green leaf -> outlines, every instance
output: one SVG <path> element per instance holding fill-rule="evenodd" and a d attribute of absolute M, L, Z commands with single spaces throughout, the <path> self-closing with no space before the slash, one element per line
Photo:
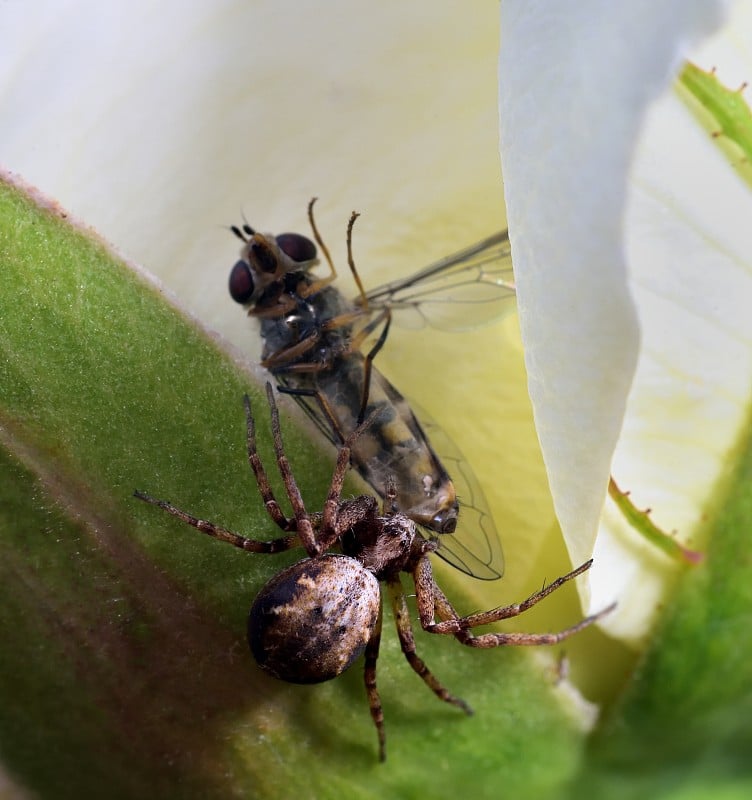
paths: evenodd
<path fill-rule="evenodd" d="M 696 564 L 702 562 L 703 554 L 698 551 L 694 551 L 684 546 L 672 536 L 655 525 L 650 517 L 650 511 L 639 509 L 631 502 L 630 493 L 620 489 L 611 476 L 608 486 L 608 494 L 628 523 L 642 536 L 673 559 L 688 564 Z"/>
<path fill-rule="evenodd" d="M 626 683 L 625 692 L 591 736 L 580 770 L 562 796 L 624 799 L 652 797 L 682 800 L 749 798 L 752 794 L 752 771 L 748 757 L 752 749 L 752 623 L 752 550 L 750 543 L 752 517 L 752 417 L 748 410 L 748 424 L 740 433 L 736 452 L 727 454 L 727 472 L 720 477 L 702 521 L 709 543 L 703 560 L 681 574 L 649 648 Z M 752 114 L 739 91 L 730 91 L 714 75 L 687 63 L 676 87 L 729 157 L 730 163 L 749 181 L 749 157 L 752 153 Z M 665 549 L 648 515 L 625 506 L 622 510 L 635 526 Z"/>
<path fill-rule="evenodd" d="M 714 70 L 706 71 L 689 62 L 684 67 L 677 81 L 677 90 L 686 103 L 693 111 L 699 123 L 712 135 L 748 185 L 752 186 L 752 112 L 743 95 L 746 84 L 735 90 L 730 89 L 722 84 L 717 77 Z"/>
<path fill-rule="evenodd" d="M 684 573 L 645 658 L 633 678 L 623 699 L 592 738 L 584 772 L 572 784 L 572 797 L 591 796 L 614 798 L 660 797 L 681 798 L 749 797 L 752 787 L 749 756 L 752 746 L 752 681 L 749 674 L 752 661 L 752 557 L 750 538 L 752 523 L 752 423 L 742 438 L 747 442 L 732 473 L 718 485 L 713 506 L 708 509 L 708 519 L 713 521 L 706 559 L 695 568 Z"/>
<path fill-rule="evenodd" d="M 471 651 L 451 639 L 416 633 L 419 650 L 438 677 L 477 710 L 471 719 L 437 701 L 405 663 L 387 617 L 379 674 L 387 731 L 388 761 L 380 766 L 359 665 L 338 680 L 315 687 L 290 686 L 265 677 L 253 663 L 245 646 L 245 614 L 259 587 L 299 552 L 267 557 L 245 553 L 210 539 L 131 497 L 137 487 L 247 535 L 273 538 L 274 528 L 263 510 L 246 464 L 241 396 L 249 391 L 257 413 L 262 459 L 271 464 L 265 401 L 249 371 L 220 350 L 211 336 L 164 299 L 162 290 L 118 259 L 90 233 L 72 226 L 57 207 L 44 207 L 7 181 L 0 184 L 0 256 L 4 270 L 0 306 L 0 426 L 3 444 L 0 519 L 0 632 L 0 746 L 9 772 L 39 796 L 182 797 L 456 797 L 498 797 L 499 787 L 514 798 L 543 797 L 577 771 L 584 743 L 575 714 L 529 654 L 511 650 Z M 295 475 L 311 508 L 319 508 L 331 474 L 331 462 L 289 418 L 283 428 Z M 576 607 L 573 591 L 555 601 Z"/>

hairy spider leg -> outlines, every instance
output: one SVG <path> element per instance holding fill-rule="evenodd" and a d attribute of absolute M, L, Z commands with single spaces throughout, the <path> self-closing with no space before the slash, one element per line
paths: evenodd
<path fill-rule="evenodd" d="M 250 539 L 209 521 L 198 518 L 178 508 L 168 501 L 155 498 L 136 489 L 134 496 L 143 501 L 159 507 L 203 533 L 247 551 L 270 554 L 281 552 L 301 545 L 301 539 L 298 533 L 268 541 Z M 259 488 L 267 512 L 273 521 L 281 528 L 288 531 L 298 531 L 284 514 L 274 496 L 265 470 L 258 454 L 256 446 L 255 424 L 247 394 L 244 399 L 246 415 L 248 460 Z M 267 382 L 267 390 L 271 388 Z"/>
<path fill-rule="evenodd" d="M 569 581 L 586 571 L 593 564 L 591 559 L 519 603 L 460 617 L 433 577 L 430 562 L 424 556 L 414 570 L 414 580 L 421 627 L 430 633 L 453 635 L 464 645 L 480 648 L 490 648 L 500 646 L 529 646 L 557 644 L 589 626 L 614 609 L 615 603 L 561 631 L 553 633 L 523 633 L 515 632 L 474 635 L 471 628 L 514 617 L 525 612 Z M 434 613 L 439 616 L 441 622 L 434 622 Z"/>
<path fill-rule="evenodd" d="M 377 731 L 379 746 L 379 760 L 383 762 L 386 758 L 386 740 L 383 710 L 376 680 L 376 668 L 379 652 L 382 628 L 383 609 L 380 602 L 377 621 L 365 649 L 364 680 L 370 713 Z"/>
<path fill-rule="evenodd" d="M 472 715 L 473 711 L 465 701 L 453 695 L 440 683 L 417 653 L 414 638 L 406 596 L 399 575 L 386 579 L 387 586 L 389 591 L 394 617 L 402 651 L 410 666 L 434 693 L 440 699 L 463 710 L 467 715 Z"/>
<path fill-rule="evenodd" d="M 271 384 L 267 381 L 266 388 L 267 398 L 270 406 L 272 435 L 274 448 L 279 472 L 282 478 L 288 498 L 292 507 L 295 520 L 295 527 L 303 545 L 310 557 L 315 557 L 323 551 L 316 539 L 312 522 L 307 512 L 299 489 L 295 480 L 288 460 L 284 451 L 279 414 Z"/>
<path fill-rule="evenodd" d="M 376 408 L 366 420 L 358 425 L 346 438 L 338 450 L 336 463 L 326 500 L 322 509 L 320 543 L 323 549 L 328 549 L 341 536 L 355 524 L 365 518 L 367 513 L 375 511 L 376 501 L 372 497 L 365 504 L 360 497 L 348 502 L 341 502 L 341 495 L 345 476 L 349 467 L 352 447 L 355 442 L 375 421 L 382 411 Z"/>
<path fill-rule="evenodd" d="M 243 399 L 246 416 L 247 442 L 247 457 L 267 512 L 273 521 L 284 530 L 295 530 L 293 520 L 287 518 L 275 497 L 266 472 L 257 450 L 255 427 L 255 422 L 252 412 L 249 396 L 245 394 Z"/>
<path fill-rule="evenodd" d="M 228 543 L 246 551 L 258 553 L 271 554 L 282 552 L 301 545 L 298 535 L 285 536 L 269 541 L 265 541 L 248 538 L 217 525 L 209 521 L 197 518 L 174 506 L 168 501 L 158 499 L 136 489 L 133 496 L 148 503 L 159 507 L 187 524 L 212 537 Z"/>
<path fill-rule="evenodd" d="M 139 490 L 134 490 L 134 497 L 162 509 L 205 534 L 250 552 L 271 554 L 281 552 L 304 544 L 301 528 L 309 528 L 311 540 L 317 552 L 307 552 L 311 557 L 329 548 L 352 522 L 362 518 L 364 505 L 350 503 L 344 505 L 339 515 L 341 493 L 353 443 L 373 422 L 377 415 L 376 411 L 348 436 L 340 449 L 323 513 L 308 515 L 284 452 L 278 411 L 271 384 L 267 382 L 266 390 L 271 412 L 274 447 L 280 472 L 288 497 L 296 512 L 294 519 L 287 519 L 275 497 L 256 446 L 255 422 L 248 396 L 243 396 L 246 418 L 248 459 L 268 515 L 283 530 L 295 532 L 291 535 L 267 541 L 248 538 L 214 523 L 191 515 L 166 500 L 161 500 Z M 313 531 L 317 528 L 322 532 L 318 543 Z"/>
<path fill-rule="evenodd" d="M 398 512 L 396 501 L 397 497 L 396 481 L 393 475 L 387 477 L 385 485 L 385 490 L 382 505 L 382 512 L 384 516 L 395 516 Z"/>
<path fill-rule="evenodd" d="M 329 490 L 320 517 L 318 539 L 314 533 L 314 524 L 305 509 L 302 497 L 285 454 L 282 440 L 278 409 L 271 384 L 267 381 L 266 390 L 271 412 L 273 440 L 279 470 L 295 516 L 295 527 L 309 555 L 313 557 L 327 550 L 352 525 L 348 514 L 343 515 L 343 521 L 339 520 L 341 505 L 340 501 L 345 476 L 349 467 L 352 446 L 359 436 L 372 425 L 381 410 L 375 411 L 346 438 L 338 451 L 336 464 L 332 477 Z M 313 546 L 311 550 L 306 544 L 306 539 L 309 535 Z M 269 487 L 269 500 L 274 499 Z"/>

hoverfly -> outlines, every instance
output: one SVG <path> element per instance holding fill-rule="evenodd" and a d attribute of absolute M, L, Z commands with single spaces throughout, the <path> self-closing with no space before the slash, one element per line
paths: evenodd
<path fill-rule="evenodd" d="M 247 308 L 248 315 L 259 320 L 263 345 L 262 363 L 276 378 L 279 390 L 292 395 L 330 441 L 339 446 L 376 408 L 381 410 L 367 432 L 357 440 L 351 451 L 351 464 L 382 498 L 387 498 L 387 485 L 398 486 L 394 507 L 434 534 L 455 534 L 439 538 L 438 555 L 456 568 L 479 579 L 490 580 L 500 578 L 504 565 L 500 542 L 478 484 L 455 448 L 448 460 L 456 461 L 458 470 L 451 478 L 406 399 L 372 364 L 387 338 L 393 314 L 410 317 L 413 325 L 429 324 L 444 330 L 462 330 L 492 321 L 514 307 L 511 257 L 506 231 L 493 235 L 410 276 L 365 292 L 355 266 L 352 251 L 352 229 L 358 214 L 352 214 L 347 229 L 348 263 L 360 293 L 351 301 L 332 285 L 337 274 L 328 250 L 319 233 L 313 215 L 314 198 L 307 207 L 314 240 L 295 232 L 278 235 L 260 234 L 247 224 L 230 228 L 243 242 L 241 257 L 230 272 L 229 287 L 232 298 Z M 318 250 L 322 252 L 331 272 L 323 278 L 310 272 L 318 263 Z M 455 533 L 459 510 L 458 493 L 463 502 L 463 528 Z M 375 335 L 376 341 L 365 354 L 364 345 Z"/>

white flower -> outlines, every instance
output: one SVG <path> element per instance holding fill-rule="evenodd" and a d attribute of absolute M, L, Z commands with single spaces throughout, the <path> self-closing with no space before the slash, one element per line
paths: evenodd
<path fill-rule="evenodd" d="M 734 35 L 751 70 L 752 59 L 739 30 L 750 31 L 749 3 L 739 7 L 721 36 L 700 53 L 689 48 L 720 23 L 722 4 L 709 2 L 631 3 L 622 8 L 593 1 L 566 5 L 507 3 L 502 14 L 501 101 L 501 150 L 531 395 L 557 512 L 573 562 L 583 561 L 595 549 L 591 583 L 593 609 L 617 599 L 620 607 L 603 624 L 612 633 L 633 641 L 645 635 L 677 567 L 627 527 L 612 508 L 599 522 L 610 471 L 639 507 L 651 507 L 654 521 L 696 548 L 702 548 L 702 516 L 743 432 L 752 377 L 751 244 L 752 195 L 707 132 L 703 131 L 671 90 L 683 58 L 693 56 L 706 69 L 717 65 L 724 83 L 740 80 L 732 68 Z"/>

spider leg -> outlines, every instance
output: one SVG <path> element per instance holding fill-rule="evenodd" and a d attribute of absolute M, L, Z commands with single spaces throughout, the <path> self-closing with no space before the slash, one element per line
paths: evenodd
<path fill-rule="evenodd" d="M 381 408 L 375 411 L 345 439 L 339 450 L 335 469 L 333 473 L 329 491 L 320 516 L 316 521 L 319 535 L 317 540 L 311 518 L 306 511 L 301 495 L 284 452 L 278 411 L 271 383 L 266 383 L 266 390 L 271 412 L 273 439 L 278 466 L 292 507 L 295 519 L 295 528 L 309 556 L 314 557 L 329 548 L 344 531 L 338 523 L 338 512 L 344 478 L 349 466 L 352 445 L 361 434 L 370 426 L 381 412 Z"/>
<path fill-rule="evenodd" d="M 247 538 L 208 521 L 197 518 L 179 509 L 167 501 L 154 498 L 147 494 L 136 490 L 134 496 L 143 501 L 159 507 L 205 534 L 250 552 L 271 554 L 281 552 L 300 545 L 300 538 L 296 535 L 282 537 L 269 541 L 263 541 Z"/>
<path fill-rule="evenodd" d="M 519 603 L 469 615 L 458 619 L 459 627 L 468 628 L 476 627 L 520 615 L 560 588 L 566 583 L 587 571 L 593 563 L 591 559 L 565 575 L 558 578 Z M 445 625 L 451 627 L 450 621 L 446 621 Z"/>
<path fill-rule="evenodd" d="M 586 571 L 593 564 L 591 560 L 535 593 L 520 603 L 502 607 L 466 616 L 461 618 L 433 579 L 430 563 L 427 558 L 422 558 L 414 571 L 414 575 L 421 625 L 429 633 L 454 635 L 461 643 L 471 647 L 486 648 L 501 646 L 528 646 L 557 644 L 584 629 L 614 609 L 615 603 L 561 631 L 553 633 L 488 633 L 475 636 L 471 628 L 510 618 L 523 613 L 569 581 Z M 434 622 L 434 613 L 439 616 L 441 622 Z"/>
<path fill-rule="evenodd" d="M 468 715 L 473 713 L 471 708 L 462 700 L 451 694 L 438 680 L 432 673 L 422 659 L 417 655 L 407 602 L 399 576 L 386 580 L 390 596 L 397 630 L 402 650 L 410 666 L 436 695 L 439 699 L 462 709 Z"/>
<path fill-rule="evenodd" d="M 255 424 L 248 395 L 244 395 L 244 405 L 246 414 L 247 436 L 247 453 L 249 464 L 254 474 L 258 488 L 268 514 L 277 525 L 284 530 L 293 530 L 292 521 L 286 517 L 274 495 L 265 469 L 258 454 L 256 445 Z"/>
<path fill-rule="evenodd" d="M 368 513 L 373 511 L 374 506 L 370 503 L 348 504 L 355 513 L 339 514 L 342 508 L 341 495 L 345 476 L 350 463 L 351 450 L 354 443 L 375 420 L 377 416 L 381 413 L 381 409 L 376 409 L 369 418 L 348 435 L 338 450 L 337 461 L 332 477 L 330 488 L 323 506 L 321 518 L 319 544 L 324 549 L 330 547 L 343 533 L 365 517 Z"/>
<path fill-rule="evenodd" d="M 295 520 L 295 528 L 308 555 L 313 558 L 321 553 L 322 549 L 316 540 L 312 523 L 306 511 L 302 497 L 293 475 L 289 462 L 284 452 L 279 415 L 271 384 L 267 382 L 266 387 L 267 396 L 270 407 L 273 441 L 279 471 L 292 507 Z"/>
<path fill-rule="evenodd" d="M 398 513 L 397 505 L 396 501 L 397 497 L 396 482 L 394 475 L 388 475 L 385 484 L 385 488 L 384 497 L 382 505 L 382 512 L 384 516 L 393 516 Z"/>
<path fill-rule="evenodd" d="M 376 675 L 376 668 L 379 651 L 382 627 L 382 608 L 380 603 L 378 618 L 365 649 L 365 656 L 364 679 L 370 713 L 377 731 L 379 746 L 379 760 L 383 762 L 386 758 L 386 742 L 383 710 L 377 686 Z"/>
<path fill-rule="evenodd" d="M 490 648 L 500 646 L 527 646 L 550 645 L 558 644 L 591 625 L 613 610 L 617 604 L 613 603 L 599 612 L 585 618 L 578 623 L 555 633 L 542 633 L 534 634 L 513 632 L 505 633 L 487 633 L 476 636 L 466 629 L 461 630 L 454 634 L 461 643 L 471 647 L 484 648 Z"/>

